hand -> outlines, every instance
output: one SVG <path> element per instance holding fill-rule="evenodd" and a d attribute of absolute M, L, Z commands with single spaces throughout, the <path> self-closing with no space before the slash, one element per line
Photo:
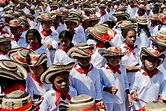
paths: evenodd
<path fill-rule="evenodd" d="M 54 50 L 53 46 L 49 44 L 43 44 L 44 46 L 50 50 Z"/>
<path fill-rule="evenodd" d="M 134 102 L 131 95 L 129 93 L 128 95 L 129 107 L 132 107 L 134 104 Z"/>
<path fill-rule="evenodd" d="M 133 100 L 139 101 L 137 100 L 139 100 L 138 95 L 134 90 L 131 94 Z"/>
<path fill-rule="evenodd" d="M 106 108 L 102 100 L 98 102 L 96 102 L 95 107 L 96 105 L 96 109 L 100 110 L 99 111 L 101 110 L 104 111 L 102 110 L 106 111 Z"/>
<path fill-rule="evenodd" d="M 114 95 L 116 95 L 116 94 L 118 90 L 117 88 L 113 86 L 113 87 L 110 88 L 110 93 Z"/>
<path fill-rule="evenodd" d="M 163 103 L 163 101 L 162 96 L 159 96 L 158 101 Z"/>

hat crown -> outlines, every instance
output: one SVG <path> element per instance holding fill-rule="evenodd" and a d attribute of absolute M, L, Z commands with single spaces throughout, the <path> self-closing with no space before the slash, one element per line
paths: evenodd
<path fill-rule="evenodd" d="M 98 34 L 100 35 L 107 34 L 108 30 L 108 28 L 106 26 L 102 25 L 97 25 L 94 27 L 94 31 Z"/>
<path fill-rule="evenodd" d="M 2 64 L 4 65 L 0 65 L 0 67 L 2 67 L 4 69 L 15 72 L 17 71 L 17 65 L 9 61 L 3 61 Z"/>
<path fill-rule="evenodd" d="M 110 47 L 106 50 L 113 53 L 122 53 L 122 49 L 119 47 Z"/>

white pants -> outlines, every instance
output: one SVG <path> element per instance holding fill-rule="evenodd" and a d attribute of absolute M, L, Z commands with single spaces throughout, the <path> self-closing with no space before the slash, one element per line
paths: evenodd
<path fill-rule="evenodd" d="M 106 107 L 107 110 L 105 111 L 126 111 L 125 102 L 121 103 L 123 104 L 110 103 L 105 103 Z"/>

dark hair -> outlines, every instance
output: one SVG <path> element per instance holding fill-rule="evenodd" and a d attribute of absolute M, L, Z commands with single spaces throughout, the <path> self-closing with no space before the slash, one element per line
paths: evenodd
<path fill-rule="evenodd" d="M 148 28 L 148 25 L 144 25 L 138 24 L 138 36 L 140 36 L 141 29 L 143 29 L 147 36 L 148 37 L 150 37 L 150 35 L 151 37 L 150 32 Z"/>
<path fill-rule="evenodd" d="M 60 31 L 59 38 L 59 39 L 64 38 L 68 38 L 71 42 L 73 38 L 73 37 L 69 31 L 65 30 L 61 32 Z"/>
<path fill-rule="evenodd" d="M 125 39 L 129 31 L 135 31 L 133 32 L 137 33 L 135 29 L 133 28 L 127 28 L 125 29 L 122 30 L 122 35 Z"/>
<path fill-rule="evenodd" d="M 61 73 L 60 73 L 53 75 L 49 80 L 53 85 L 54 80 L 57 76 L 61 75 Z M 61 72 L 64 73 L 68 74 L 69 77 L 69 72 Z"/>
<path fill-rule="evenodd" d="M 39 43 L 41 43 L 41 38 L 42 40 L 40 33 L 39 34 L 38 30 L 34 29 L 29 29 L 31 30 L 28 30 L 25 36 L 26 36 L 26 42 L 29 43 L 28 40 L 28 35 L 29 33 L 33 33 L 37 38 Z"/>
<path fill-rule="evenodd" d="M 111 21 L 106 21 L 102 24 L 107 24 L 109 28 L 112 28 L 116 25 L 115 22 Z"/>

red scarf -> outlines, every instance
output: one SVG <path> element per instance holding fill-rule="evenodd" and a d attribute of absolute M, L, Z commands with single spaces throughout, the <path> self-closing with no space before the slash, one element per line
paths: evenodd
<path fill-rule="evenodd" d="M 131 8 L 135 8 L 139 6 L 136 5 L 131 5 L 133 6 L 130 5 Z"/>
<path fill-rule="evenodd" d="M 11 39 L 14 41 L 18 42 L 18 41 L 20 38 L 20 36 L 15 36 Z"/>
<path fill-rule="evenodd" d="M 91 65 L 89 69 L 82 69 L 81 67 L 79 68 L 75 67 L 77 66 L 75 63 L 74 68 L 81 74 L 85 74 L 87 77 L 88 72 L 89 72 L 93 69 L 93 65 Z"/>
<path fill-rule="evenodd" d="M 33 80 L 37 82 L 39 86 L 42 86 L 44 84 L 37 78 L 36 77 L 33 73 L 32 76 Z"/>
<path fill-rule="evenodd" d="M 2 30 L 0 31 L 2 36 L 2 34 L 7 34 L 9 35 L 10 34 L 6 31 Z"/>
<path fill-rule="evenodd" d="M 120 68 L 120 65 L 117 66 L 113 68 L 108 66 L 105 68 L 108 69 L 112 71 L 114 73 L 118 72 L 116 73 L 121 74 L 121 72 L 119 68 Z"/>
<path fill-rule="evenodd" d="M 136 47 L 137 49 L 137 44 L 135 47 L 125 46 L 123 47 L 130 52 L 126 53 L 128 54 L 133 53 L 134 57 L 136 54 L 134 50 Z"/>
<path fill-rule="evenodd" d="M 58 90 L 54 87 L 53 88 L 52 86 L 53 90 L 55 90 L 56 93 L 56 97 L 55 104 L 58 105 L 59 100 L 62 96 L 63 95 L 64 95 L 66 99 L 71 100 L 71 98 L 69 94 L 68 95 L 68 91 L 66 92 L 62 92 Z"/>
<path fill-rule="evenodd" d="M 150 77 L 148 78 L 152 78 L 153 76 L 158 74 L 159 70 L 157 68 L 152 71 L 148 73 L 144 71 L 143 74 L 145 75 Z"/>
<path fill-rule="evenodd" d="M 100 17 L 101 17 L 106 14 L 106 11 L 102 12 L 100 12 Z"/>
<path fill-rule="evenodd" d="M 57 29 L 58 27 L 59 25 L 60 27 L 59 23 L 54 23 L 54 28 Z"/>
<path fill-rule="evenodd" d="M 16 84 L 11 87 L 12 88 L 4 89 L 3 92 L 4 94 L 8 94 L 14 91 L 19 90 L 24 91 L 25 93 L 25 89 L 22 84 Z"/>
<path fill-rule="evenodd" d="M 100 48 L 106 48 L 104 44 L 105 43 L 100 43 L 95 45 L 97 46 L 95 47 Z"/>
<path fill-rule="evenodd" d="M 52 31 L 51 29 L 47 31 L 43 30 L 41 32 L 44 36 L 48 36 L 51 35 Z"/>
<path fill-rule="evenodd" d="M 136 111 L 145 111 L 145 106 L 140 109 Z"/>
<path fill-rule="evenodd" d="M 0 50 L 0 55 L 4 55 L 8 53 L 7 52 L 1 51 Z"/>
<path fill-rule="evenodd" d="M 74 46 L 72 43 L 71 43 L 69 47 L 66 48 L 61 46 L 60 49 L 66 52 L 68 52 L 69 49 Z"/>
<path fill-rule="evenodd" d="M 30 49 L 34 51 L 42 46 L 42 44 L 40 43 L 35 44 L 34 46 L 30 45 L 29 48 Z"/>

